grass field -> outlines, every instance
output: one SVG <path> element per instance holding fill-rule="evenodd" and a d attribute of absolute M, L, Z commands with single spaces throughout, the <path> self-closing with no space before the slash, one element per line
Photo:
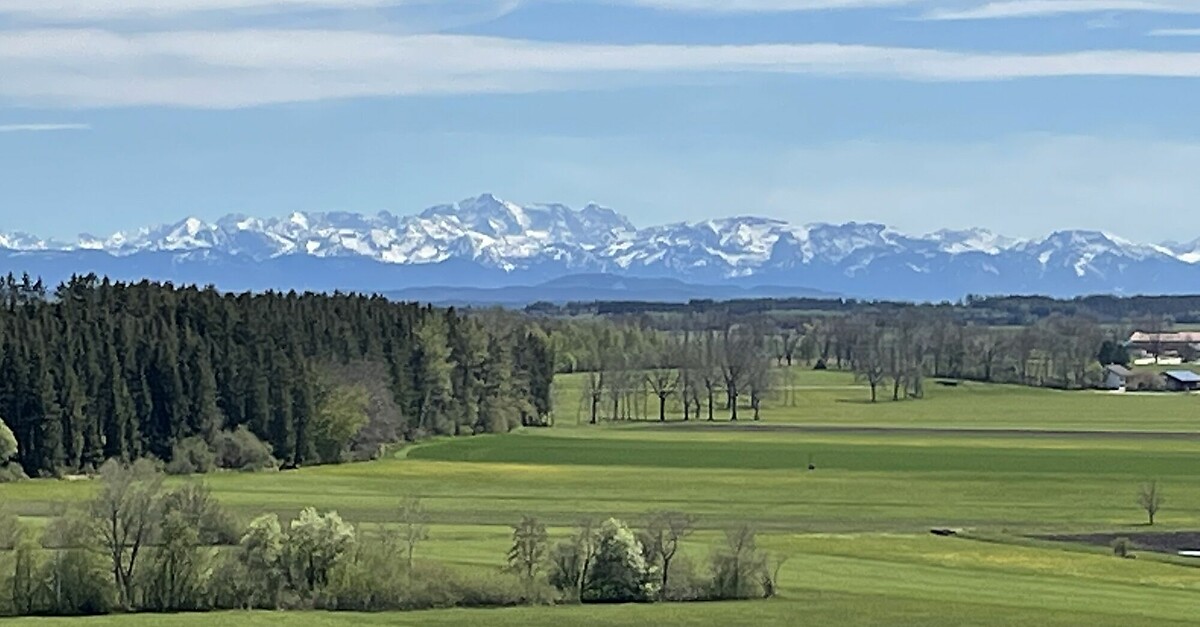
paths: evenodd
<path fill-rule="evenodd" d="M 782 598 L 762 602 L 643 606 L 530 608 L 367 615 L 249 613 L 220 616 L 238 625 L 449 625 L 485 621 L 491 625 L 801 624 L 824 625 L 1075 625 L 1190 624 L 1200 621 L 1200 568 L 1178 558 L 1143 556 L 1121 561 L 1100 548 L 1032 541 L 1025 536 L 1047 533 L 1146 531 L 1133 497 L 1139 482 L 1157 478 L 1168 496 L 1156 530 L 1198 530 L 1200 522 L 1200 396 L 1058 392 L 976 384 L 953 388 L 932 387 L 924 401 L 865 403 L 868 393 L 845 374 L 804 372 L 795 378 L 795 405 L 766 407 L 761 422 L 694 426 L 635 422 L 576 426 L 580 378 L 566 377 L 557 384 L 557 427 L 505 435 L 429 442 L 401 452 L 395 459 L 261 475 L 218 474 L 207 480 L 222 501 L 242 516 L 269 510 L 290 516 L 306 504 L 337 510 L 350 520 L 369 525 L 391 520 L 399 501 L 408 494 L 422 494 L 436 522 L 423 556 L 473 568 L 499 568 L 509 541 L 509 525 L 528 513 L 550 523 L 553 538 L 583 516 L 617 515 L 636 522 L 651 510 L 669 508 L 699 514 L 701 529 L 685 549 L 699 563 L 719 540 L 722 526 L 748 521 L 761 526 L 765 548 L 789 556 L 781 575 Z M 0 500 L 26 517 L 46 516 L 58 502 L 85 500 L 92 486 L 84 482 L 35 481 L 0 487 Z M 216 617 L 179 615 L 9 621 L 15 625 L 205 625 Z M 941 526 L 963 528 L 969 537 L 936 537 L 927 532 Z M 846 431 L 806 431 L 813 426 L 860 428 Z"/>

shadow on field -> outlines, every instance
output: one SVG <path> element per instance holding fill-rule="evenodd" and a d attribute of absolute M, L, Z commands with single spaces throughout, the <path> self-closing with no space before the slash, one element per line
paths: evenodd
<path fill-rule="evenodd" d="M 1039 429 L 923 427 L 884 427 L 788 424 L 741 421 L 737 422 L 723 421 L 689 421 L 646 424 L 641 428 L 685 430 L 732 430 L 752 432 L 786 432 L 866 435 L 926 435 L 1055 438 L 1140 439 L 1169 439 L 1200 440 L 1200 432 L 1160 431 L 1043 430 Z"/>
<path fill-rule="evenodd" d="M 1118 538 L 1128 538 L 1136 549 L 1176 555 L 1180 550 L 1200 550 L 1200 531 L 1174 531 L 1172 532 L 1135 532 L 1052 535 L 1033 536 L 1038 539 L 1110 547 Z M 1144 528 L 1148 527 L 1147 522 L 1136 526 Z"/>

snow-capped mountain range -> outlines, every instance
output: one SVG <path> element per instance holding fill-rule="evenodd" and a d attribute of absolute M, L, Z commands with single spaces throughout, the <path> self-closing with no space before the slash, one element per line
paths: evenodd
<path fill-rule="evenodd" d="M 980 229 L 908 235 L 876 223 L 794 225 L 777 220 L 747 216 L 638 229 L 618 212 L 595 204 L 576 210 L 560 204 L 520 205 L 485 195 L 452 204 L 435 206 L 415 215 L 331 213 L 297 213 L 273 220 L 231 214 L 212 223 L 193 218 L 104 237 L 83 235 L 73 242 L 48 241 L 21 232 L 0 233 L 0 271 L 28 272 L 56 282 L 76 273 L 94 272 L 122 279 L 151 279 L 216 285 L 226 289 L 346 289 L 380 291 L 436 286 L 487 288 L 534 284 L 571 275 L 600 273 L 643 278 L 669 278 L 695 284 L 806 288 L 851 296 L 919 300 L 958 299 L 967 294 L 1034 293 L 1062 296 L 1090 293 L 1176 293 L 1200 291 L 1200 240 L 1185 244 L 1141 244 L 1096 231 L 1058 231 L 1041 240 L 1011 238 Z"/>

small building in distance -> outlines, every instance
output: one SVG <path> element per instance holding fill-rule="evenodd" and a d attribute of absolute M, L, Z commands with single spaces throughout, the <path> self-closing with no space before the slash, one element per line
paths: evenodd
<path fill-rule="evenodd" d="M 1103 385 L 1103 389 L 1125 391 L 1129 378 L 1133 373 L 1127 368 L 1117 364 L 1113 364 L 1105 367 L 1105 375 Z"/>
<path fill-rule="evenodd" d="M 1200 389 L 1200 374 L 1187 370 L 1173 370 L 1162 373 L 1168 390 L 1176 391 L 1194 391 Z"/>

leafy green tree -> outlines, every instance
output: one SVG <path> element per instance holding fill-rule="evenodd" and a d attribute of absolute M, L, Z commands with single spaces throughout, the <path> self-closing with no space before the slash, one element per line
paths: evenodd
<path fill-rule="evenodd" d="M 322 463 L 335 463 L 343 461 L 350 443 L 368 421 L 367 413 L 369 400 L 366 388 L 362 386 L 335 386 L 323 389 L 315 419 L 310 427 L 317 455 Z"/>
<path fill-rule="evenodd" d="M 418 428 L 424 431 L 450 432 L 442 422 L 452 391 L 452 367 L 444 320 L 441 316 L 427 315 L 417 329 L 416 334 L 418 387 L 422 392 L 417 408 Z"/>
<path fill-rule="evenodd" d="M 514 383 L 512 357 L 507 347 L 501 339 L 493 337 L 488 341 L 487 354 L 481 366 L 480 383 L 480 393 L 477 430 L 492 433 L 505 433 L 520 425 L 520 410 Z"/>
<path fill-rule="evenodd" d="M 1129 351 L 1122 343 L 1112 340 L 1105 340 L 1101 345 L 1097 355 L 1097 359 L 1100 365 L 1128 365 L 1130 360 Z"/>
<path fill-rule="evenodd" d="M 285 553 L 287 538 L 284 533 L 277 516 L 273 514 L 266 514 L 252 520 L 238 545 L 237 558 L 244 568 L 245 585 L 241 587 L 245 592 L 245 607 L 273 609 L 279 606 L 281 592 L 286 576 Z"/>
<path fill-rule="evenodd" d="M 320 514 L 313 507 L 303 509 L 298 518 L 291 522 L 286 545 L 286 553 L 289 566 L 289 578 L 294 588 L 301 592 L 311 593 L 326 584 L 330 570 L 353 549 L 356 539 L 355 529 L 335 512 Z"/>
<path fill-rule="evenodd" d="M 657 596 L 655 573 L 645 560 L 643 547 L 632 530 L 623 522 L 610 518 L 601 525 L 598 535 L 596 553 L 585 585 L 583 600 L 594 602 L 635 602 L 651 600 Z"/>

